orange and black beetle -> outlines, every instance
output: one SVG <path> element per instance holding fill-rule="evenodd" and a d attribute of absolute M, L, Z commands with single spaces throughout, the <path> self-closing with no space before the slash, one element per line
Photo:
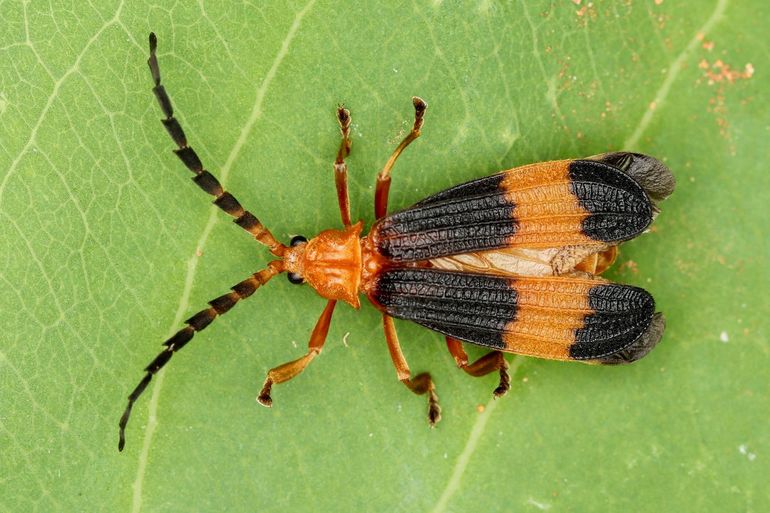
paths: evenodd
<path fill-rule="evenodd" d="M 428 372 L 412 377 L 398 341 L 392 317 L 410 320 L 445 335 L 448 347 L 458 366 L 474 377 L 498 371 L 501 379 L 493 394 L 502 395 L 510 388 L 504 352 L 562 360 L 576 360 L 596 364 L 630 363 L 644 356 L 660 341 L 665 323 L 650 294 L 641 288 L 611 283 L 597 276 L 614 261 L 619 243 L 636 237 L 649 227 L 657 213 L 656 203 L 669 195 L 676 185 L 672 174 L 660 161 L 645 155 L 623 152 L 609 153 L 581 159 L 530 164 L 462 184 L 433 195 L 404 210 L 386 215 L 391 171 L 400 153 L 419 135 L 427 105 L 415 96 L 415 124 L 376 178 L 375 209 L 377 220 L 367 235 L 362 237 L 363 222 L 351 223 L 345 160 L 350 151 L 350 113 L 341 107 L 337 110 L 342 139 L 333 169 L 344 229 L 323 231 L 314 238 L 295 237 L 288 246 L 281 243 L 206 170 L 188 143 L 160 79 L 155 34 L 151 34 L 149 64 L 155 84 L 154 92 L 164 114 L 163 124 L 179 148 L 174 152 L 194 175 L 193 179 L 239 225 L 278 257 L 186 321 L 188 325 L 165 342 L 165 348 L 147 367 L 145 376 L 131 394 L 120 422 L 120 450 L 125 445 L 124 431 L 133 405 L 154 376 L 194 335 L 280 272 L 286 272 L 293 283 L 308 283 L 328 302 L 311 335 L 306 355 L 270 370 L 257 401 L 271 407 L 271 387 L 295 377 L 322 351 L 335 305 L 341 300 L 358 309 L 362 292 L 382 314 L 386 341 L 399 379 L 414 393 L 428 395 L 431 426 L 441 417 L 435 387 Z M 491 352 L 470 364 L 461 343 L 466 342 L 490 348 Z"/>

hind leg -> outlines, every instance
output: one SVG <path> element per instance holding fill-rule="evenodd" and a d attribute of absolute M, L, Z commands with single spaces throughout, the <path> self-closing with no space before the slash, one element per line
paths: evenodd
<path fill-rule="evenodd" d="M 510 377 L 508 373 L 508 364 L 504 357 L 503 353 L 499 351 L 492 351 L 483 356 L 470 365 L 468 362 L 468 356 L 462 346 L 462 342 L 451 337 L 446 337 L 447 346 L 450 353 L 454 358 L 458 366 L 468 374 L 475 377 L 479 377 L 484 376 L 495 371 L 499 371 L 500 378 L 498 386 L 492 394 L 496 397 L 500 397 L 506 394 L 510 388 Z"/>

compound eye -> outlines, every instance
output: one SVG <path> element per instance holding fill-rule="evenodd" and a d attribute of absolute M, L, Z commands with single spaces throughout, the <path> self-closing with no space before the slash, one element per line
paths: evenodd
<path fill-rule="evenodd" d="M 297 235 L 292 238 L 290 242 L 290 246 L 293 247 L 299 244 L 307 242 L 307 238 L 303 236 L 299 235 Z"/>
<path fill-rule="evenodd" d="M 304 283 L 304 279 L 300 274 L 296 273 L 288 273 L 287 276 L 288 280 L 293 284 L 295 284 L 299 285 Z"/>

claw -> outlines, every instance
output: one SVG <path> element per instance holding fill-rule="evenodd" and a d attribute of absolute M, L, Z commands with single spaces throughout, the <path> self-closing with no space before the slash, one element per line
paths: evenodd
<path fill-rule="evenodd" d="M 505 368 L 500 369 L 500 381 L 498 387 L 494 390 L 493 394 L 495 398 L 501 397 L 505 395 L 509 391 L 510 387 L 510 377 L 507 371 L 507 364 Z"/>
<path fill-rule="evenodd" d="M 273 382 L 268 378 L 265 382 L 261 391 L 257 398 L 257 402 L 263 406 L 268 407 L 268 408 L 272 407 L 272 399 L 270 395 L 271 390 Z"/>
<path fill-rule="evenodd" d="M 437 423 L 441 420 L 441 408 L 438 402 L 438 397 L 436 393 L 431 389 L 429 399 L 429 405 L 428 418 L 430 427 L 434 428 Z"/>

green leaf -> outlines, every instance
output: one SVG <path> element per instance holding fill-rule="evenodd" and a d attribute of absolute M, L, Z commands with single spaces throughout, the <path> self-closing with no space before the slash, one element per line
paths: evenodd
<path fill-rule="evenodd" d="M 770 474 L 768 300 L 769 213 L 767 51 L 768 4 L 759 0 L 688 2 L 670 0 L 350 3 L 305 1 L 287 4 L 192 2 L 0 3 L 0 239 L 0 312 L 0 511 L 231 511 L 768 511 L 767 474 Z M 117 453 L 117 423 L 128 395 L 165 339 L 211 299 L 265 265 L 270 255 L 210 204 L 175 157 L 153 96 L 146 62 L 149 30 L 157 32 L 162 76 L 188 137 L 207 167 L 281 239 L 340 226 L 331 167 L 340 137 L 333 112 L 341 102 L 352 111 L 351 198 L 354 216 L 371 224 L 374 177 L 412 122 L 411 95 L 420 95 L 430 104 L 422 137 L 405 152 L 394 172 L 390 206 L 395 210 L 452 184 L 529 162 L 633 148 L 664 159 L 679 181 L 651 232 L 626 245 L 611 278 L 647 287 L 668 319 L 664 340 L 654 352 L 633 367 L 604 368 L 512 357 L 513 388 L 506 398 L 491 401 L 495 378 L 472 379 L 456 369 L 439 335 L 401 321 L 398 332 L 412 370 L 433 372 L 445 417 L 435 430 L 427 429 L 425 398 L 413 396 L 395 379 L 376 310 L 338 307 L 324 352 L 298 379 L 275 387 L 272 411 L 254 402 L 267 369 L 300 356 L 324 303 L 311 291 L 278 278 L 201 333 L 159 375 L 135 406 L 124 453 Z"/>

